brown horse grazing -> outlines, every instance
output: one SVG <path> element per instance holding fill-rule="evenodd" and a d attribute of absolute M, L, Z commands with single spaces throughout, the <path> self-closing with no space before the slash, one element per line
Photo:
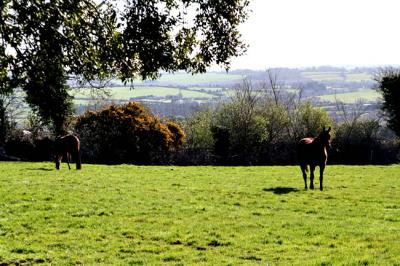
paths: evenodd
<path fill-rule="evenodd" d="M 55 143 L 55 159 L 56 169 L 59 170 L 60 168 L 60 164 L 64 155 L 65 155 L 69 170 L 70 168 L 71 170 L 70 164 L 69 164 L 71 160 L 71 156 L 74 156 L 76 160 L 76 169 L 81 169 L 80 145 L 80 142 L 78 138 L 78 137 L 69 134 L 61 137 L 56 138 Z"/>
<path fill-rule="evenodd" d="M 315 138 L 308 137 L 300 140 L 298 144 L 298 159 L 301 169 L 303 176 L 305 187 L 307 190 L 307 165 L 310 165 L 310 189 L 314 189 L 314 171 L 317 165 L 320 169 L 320 178 L 319 176 L 320 184 L 320 190 L 323 191 L 323 174 L 327 161 L 328 156 L 327 153 L 327 149 L 330 145 L 330 141 L 331 135 L 330 136 L 331 126 L 326 131 L 324 126 L 322 132 Z"/>

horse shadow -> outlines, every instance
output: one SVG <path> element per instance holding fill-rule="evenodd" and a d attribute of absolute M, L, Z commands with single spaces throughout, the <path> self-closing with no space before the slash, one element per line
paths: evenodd
<path fill-rule="evenodd" d="M 52 171 L 55 169 L 49 168 L 40 167 L 38 168 L 25 168 L 25 170 L 32 171 Z"/>
<path fill-rule="evenodd" d="M 279 195 L 286 194 L 293 192 L 299 192 L 300 190 L 296 188 L 288 187 L 274 187 L 270 188 L 264 188 L 263 191 L 266 192 L 272 192 Z"/>

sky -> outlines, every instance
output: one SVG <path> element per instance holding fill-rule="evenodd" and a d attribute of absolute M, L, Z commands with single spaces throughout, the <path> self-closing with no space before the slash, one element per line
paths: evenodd
<path fill-rule="evenodd" d="M 231 69 L 257 69 L 264 70 L 271 67 L 297 67 L 320 66 L 324 65 L 349 67 L 364 66 L 377 66 L 400 65 L 400 0 L 250 0 L 250 12 L 248 20 L 239 27 L 243 36 L 243 40 L 249 45 L 247 53 L 243 56 L 232 60 Z"/>

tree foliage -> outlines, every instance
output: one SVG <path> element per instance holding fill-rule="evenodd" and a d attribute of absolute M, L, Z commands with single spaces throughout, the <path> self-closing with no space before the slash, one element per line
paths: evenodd
<path fill-rule="evenodd" d="M 294 118 L 292 122 L 292 128 L 294 139 L 298 140 L 306 136 L 311 136 L 316 137 L 320 133 L 322 128 L 332 125 L 332 121 L 328 114 L 325 110 L 313 106 L 310 101 L 305 101 L 300 104 L 297 109 L 295 113 Z"/>
<path fill-rule="evenodd" d="M 229 67 L 230 58 L 239 55 L 246 49 L 240 38 L 238 26 L 247 16 L 246 11 L 249 1 L 245 0 L 214 1 L 198 0 L 191 1 L 185 0 L 153 0 L 149 1 L 137 0 L 131 0 L 126 3 L 122 17 L 124 24 L 120 37 L 122 45 L 122 55 L 127 58 L 121 61 L 121 71 L 123 79 L 132 77 L 131 68 L 143 78 L 154 78 L 160 69 L 166 71 L 187 70 L 193 72 L 205 72 L 206 68 L 213 62 Z"/>
<path fill-rule="evenodd" d="M 132 102 L 122 106 L 112 106 L 99 112 L 90 111 L 79 117 L 76 126 L 76 130 L 82 141 L 82 152 L 88 161 L 103 163 L 159 163 L 166 159 L 169 152 L 178 150 L 184 143 L 186 136 L 181 127 L 177 124 L 171 121 L 163 123 L 138 103 Z"/>
<path fill-rule="evenodd" d="M 376 78 L 377 86 L 377 90 L 381 93 L 383 100 L 381 108 L 383 112 L 387 115 L 388 127 L 392 129 L 399 137 L 400 135 L 400 104 L 399 106 L 400 98 L 400 69 L 388 68 L 382 70 Z"/>
<path fill-rule="evenodd" d="M 7 69 L 7 76 L 12 78 L 13 83 L 9 86 L 10 91 L 18 86 L 24 89 L 27 101 L 34 111 L 40 115 L 45 123 L 51 126 L 57 135 L 63 131 L 66 119 L 72 112 L 72 104 L 66 81 L 69 74 L 77 75 L 87 79 L 103 76 L 104 65 L 108 65 L 108 62 L 102 63 L 103 50 L 111 47 L 105 39 L 109 38 L 106 34 L 109 25 L 113 25 L 111 20 L 104 19 L 109 13 L 101 13 L 100 8 L 90 1 L 35 1 L 21 0 L 19 1 L 3 1 L 1 6 L 0 35 L 2 43 L 6 49 L 5 56 L 8 62 Z M 102 39 L 101 36 L 107 37 Z"/>
<path fill-rule="evenodd" d="M 222 164 L 249 164 L 272 163 L 293 163 L 295 156 L 295 145 L 301 138 L 319 134 L 324 126 L 332 126 L 332 122 L 326 110 L 314 107 L 309 101 L 301 101 L 291 93 L 285 93 L 278 85 L 277 81 L 271 72 L 267 72 L 269 81 L 265 84 L 255 84 L 248 80 L 244 80 L 236 89 L 230 100 L 221 104 L 213 110 L 208 110 L 198 113 L 189 120 L 185 128 L 188 133 L 188 148 L 198 147 L 197 150 L 211 149 L 216 162 Z M 206 142 L 207 146 L 198 145 Z"/>
<path fill-rule="evenodd" d="M 222 104 L 216 111 L 212 130 L 215 141 L 215 145 L 214 149 L 218 157 L 224 157 L 229 156 L 232 160 L 247 163 L 251 163 L 257 152 L 257 147 L 259 147 L 265 139 L 265 119 L 261 114 L 260 103 L 260 99 L 250 81 L 245 81 L 240 86 L 236 88 L 235 93 L 230 102 Z M 223 163 L 227 158 L 219 158 Z"/>
<path fill-rule="evenodd" d="M 248 0 L 211 1 L 199 0 L 192 1 L 184 0 L 126 0 L 122 9 L 116 7 L 114 1 L 74 0 L 33 1 L 27 0 L 5 0 L 0 2 L 0 39 L 1 43 L 0 54 L 0 79 L 11 78 L 13 82 L 8 85 L 7 92 L 20 85 L 26 91 L 28 103 L 41 115 L 44 121 L 52 124 L 56 132 L 61 131 L 66 116 L 71 112 L 70 99 L 67 92 L 66 79 L 71 75 L 84 81 L 118 76 L 126 82 L 135 78 L 151 79 L 159 76 L 160 71 L 172 71 L 183 70 L 191 72 L 204 72 L 213 62 L 229 68 L 230 59 L 243 53 L 246 47 L 241 40 L 237 26 L 247 18 Z"/>

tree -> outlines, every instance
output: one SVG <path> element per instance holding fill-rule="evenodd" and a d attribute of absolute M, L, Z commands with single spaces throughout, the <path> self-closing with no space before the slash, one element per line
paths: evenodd
<path fill-rule="evenodd" d="M 287 130 L 290 124 L 290 119 L 287 110 L 284 105 L 280 102 L 276 103 L 271 100 L 273 99 L 265 99 L 262 103 L 263 107 L 262 108 L 262 115 L 266 121 L 265 126 L 266 138 L 266 142 L 270 145 L 283 140 L 283 139 L 287 139 L 288 135 L 287 134 Z"/>
<path fill-rule="evenodd" d="M 229 160 L 233 163 L 245 163 L 247 164 L 254 163 L 254 160 L 257 156 L 257 149 L 265 138 L 265 133 L 264 126 L 266 122 L 264 117 L 262 116 L 259 103 L 260 99 L 259 93 L 250 81 L 244 80 L 242 84 L 235 89 L 235 94 L 232 96 L 231 101 L 223 104 L 217 108 L 213 124 L 214 147 L 214 151 L 220 157 L 230 157 Z M 225 164 L 227 158 L 220 158 Z"/>
<path fill-rule="evenodd" d="M 185 122 L 184 126 L 188 137 L 186 143 L 186 148 L 198 152 L 201 150 L 212 150 L 214 143 L 213 137 L 211 132 L 213 112 L 210 108 L 206 108 L 198 111 L 188 118 Z"/>
<path fill-rule="evenodd" d="M 293 118 L 292 119 L 292 123 L 291 127 L 292 133 L 296 142 L 302 138 L 308 136 L 317 136 L 321 131 L 323 127 L 331 126 L 333 124 L 331 119 L 328 114 L 324 109 L 320 108 L 314 107 L 311 102 L 305 101 L 300 104 L 297 109 Z"/>
<path fill-rule="evenodd" d="M 9 73 L 12 69 L 13 65 L 12 64 L 11 58 L 7 56 L 6 51 L 6 46 L 4 40 L 0 38 L 0 147 L 2 147 L 5 142 L 10 121 L 7 115 L 7 109 L 10 104 L 10 100 L 12 100 L 13 89 L 16 85 L 15 80 Z"/>
<path fill-rule="evenodd" d="M 35 112 L 39 114 L 45 123 L 50 125 L 57 135 L 63 131 L 66 118 L 72 113 L 72 104 L 66 83 L 68 73 L 77 75 L 87 79 L 105 76 L 103 72 L 108 63 L 101 63 L 105 60 L 99 60 L 104 53 L 103 49 L 111 48 L 106 40 L 111 32 L 109 28 L 113 26 L 112 13 L 111 7 L 105 8 L 97 6 L 92 1 L 69 1 L 65 0 L 47 1 L 34 1 L 22 0 L 20 1 L 2 1 L 0 7 L 1 16 L 0 23 L 0 38 L 5 50 L 4 55 L 8 62 L 7 76 L 12 80 L 11 90 L 17 87 L 23 88 L 26 93 L 26 100 Z M 102 8 L 104 13 L 99 12 Z"/>
<path fill-rule="evenodd" d="M 388 68 L 380 71 L 380 72 L 375 79 L 377 83 L 377 90 L 381 93 L 383 100 L 381 107 L 381 109 L 387 117 L 388 127 L 394 131 L 398 137 L 400 134 L 400 107 L 399 103 L 400 99 L 400 69 Z"/>
<path fill-rule="evenodd" d="M 139 77 L 143 79 L 153 79 L 159 76 L 160 71 L 170 71 L 185 70 L 193 73 L 206 71 L 207 67 L 214 63 L 222 65 L 228 70 L 231 58 L 242 54 L 246 48 L 241 39 L 238 29 L 239 24 L 246 19 L 249 0 L 212 1 L 202 0 L 126 0 L 123 12 L 119 12 L 112 0 L 106 1 L 85 0 L 81 1 L 69 0 L 35 1 L 23 0 L 3 0 L 0 5 L 0 38 L 4 49 L 3 53 L 12 66 L 7 69 L 15 81 L 13 87 L 20 86 L 26 91 L 28 103 L 41 115 L 45 122 L 51 123 L 56 132 L 61 132 L 67 115 L 71 113 L 70 102 L 66 80 L 70 74 L 83 81 L 119 76 L 125 82 Z"/>
<path fill-rule="evenodd" d="M 11 88 L 7 81 L 9 81 L 7 73 L 8 68 L 8 64 L 7 59 L 5 56 L 5 48 L 1 44 L 0 49 L 0 147 L 4 145 L 6 134 L 7 129 L 6 108 L 5 97 L 6 97 L 10 94 Z"/>

